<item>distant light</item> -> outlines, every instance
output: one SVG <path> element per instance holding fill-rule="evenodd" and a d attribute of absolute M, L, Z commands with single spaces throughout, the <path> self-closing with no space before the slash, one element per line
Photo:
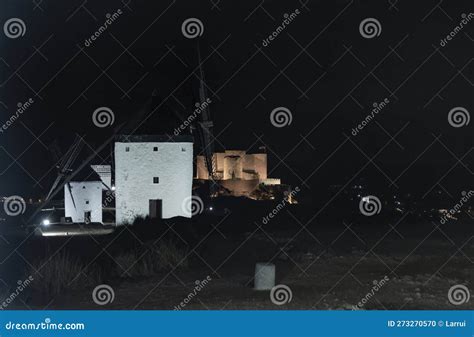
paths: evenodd
<path fill-rule="evenodd" d="M 212 206 L 208 208 L 210 209 L 208 210 L 213 211 L 213 207 Z"/>
<path fill-rule="evenodd" d="M 47 226 L 51 225 L 50 224 L 50 220 L 49 219 L 45 219 L 42 221 L 42 225 Z"/>
<path fill-rule="evenodd" d="M 115 191 L 116 188 L 114 187 L 116 186 L 112 186 L 111 189 L 113 191 Z"/>

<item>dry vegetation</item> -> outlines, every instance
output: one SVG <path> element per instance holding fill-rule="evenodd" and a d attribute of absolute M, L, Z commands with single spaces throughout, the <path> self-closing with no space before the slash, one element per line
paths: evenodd
<path fill-rule="evenodd" d="M 122 277 L 130 277 L 151 276 L 160 271 L 176 268 L 187 268 L 188 266 L 187 251 L 178 247 L 173 241 L 166 241 L 162 240 L 156 245 L 152 244 L 143 246 L 144 247 L 128 252 L 122 253 L 115 258 L 116 265 L 116 272 Z"/>
<path fill-rule="evenodd" d="M 82 289 L 99 283 L 101 279 L 101 275 L 100 271 L 94 268 L 90 268 L 85 265 L 78 259 L 64 252 L 61 252 L 49 258 L 37 261 L 30 269 L 30 275 L 34 275 L 35 280 L 32 284 L 32 289 L 45 296 L 54 296 L 59 294 L 63 291 L 67 289 L 68 291 L 73 290 Z"/>

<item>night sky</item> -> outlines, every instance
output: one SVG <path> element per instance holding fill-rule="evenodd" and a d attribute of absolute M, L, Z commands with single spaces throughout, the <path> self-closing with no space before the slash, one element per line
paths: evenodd
<path fill-rule="evenodd" d="M 295 186 L 304 186 L 309 193 L 326 192 L 331 184 L 345 184 L 363 179 L 373 186 L 390 186 L 401 191 L 413 191 L 423 196 L 439 189 L 455 200 L 461 191 L 472 189 L 473 163 L 473 123 L 455 128 L 447 121 L 450 109 L 461 107 L 473 114 L 474 54 L 474 18 L 443 47 L 439 43 L 461 22 L 461 15 L 472 12 L 472 1 L 402 1 L 181 1 L 104 1 L 1 0 L 0 22 L 4 25 L 9 18 L 20 18 L 26 25 L 25 35 L 9 39 L 1 30 L 0 89 L 0 124 L 5 123 L 15 111 L 18 102 L 35 101 L 15 122 L 0 134 L 0 195 L 39 195 L 47 192 L 55 175 L 54 163 L 47 147 L 56 139 L 64 152 L 77 133 L 83 135 L 93 150 L 111 135 L 115 127 L 131 120 L 156 88 L 158 93 L 155 103 L 160 106 L 145 121 L 147 130 L 180 123 L 168 118 L 173 108 L 188 116 L 198 100 L 197 43 L 199 39 L 214 123 L 217 149 L 256 149 L 263 144 L 269 153 L 269 174 Z M 111 127 L 97 128 L 92 121 L 92 113 L 99 107 L 109 107 L 116 116 Z M 184 37 L 180 26 L 188 18 L 200 19 L 205 30 L 200 38 L 191 39 Z M 279 106 L 291 110 L 292 124 L 279 128 L 272 126 L 270 113 Z M 376 18 L 381 24 L 380 36 L 363 38 L 358 25 L 366 18 Z M 370 112 L 374 102 L 389 100 L 387 106 L 355 136 L 350 133 Z M 117 20 L 87 48 L 85 42 L 118 8 L 123 12 Z M 261 42 L 282 24 L 284 16 L 297 10 L 301 13 L 265 48 Z M 107 162 L 108 147 L 93 163 Z"/>

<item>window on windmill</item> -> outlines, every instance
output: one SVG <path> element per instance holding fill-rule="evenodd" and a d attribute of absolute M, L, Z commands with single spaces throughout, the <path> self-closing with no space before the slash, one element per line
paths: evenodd
<path fill-rule="evenodd" d="M 89 200 L 87 200 L 84 202 L 88 205 L 89 204 Z"/>
<path fill-rule="evenodd" d="M 125 147 L 125 152 L 129 152 L 130 150 L 130 148 L 129 147 Z"/>
<path fill-rule="evenodd" d="M 159 184 L 159 177 L 153 177 L 153 184 Z"/>
<path fill-rule="evenodd" d="M 84 184 L 82 188 L 85 189 L 86 187 Z"/>
<path fill-rule="evenodd" d="M 182 152 L 186 152 L 186 148 L 182 147 L 181 150 Z"/>
<path fill-rule="evenodd" d="M 158 151 L 158 147 L 153 147 L 153 151 L 156 152 Z"/>

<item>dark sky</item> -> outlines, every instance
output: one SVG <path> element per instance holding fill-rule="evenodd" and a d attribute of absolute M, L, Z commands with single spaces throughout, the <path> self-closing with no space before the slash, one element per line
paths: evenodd
<path fill-rule="evenodd" d="M 418 1 L 229 1 L 147 1 L 143 0 L 105 1 L 0 0 L 0 21 L 3 25 L 9 18 L 21 18 L 27 27 L 24 36 L 13 39 L 0 34 L 1 51 L 0 124 L 5 123 L 15 111 L 17 103 L 33 99 L 33 105 L 0 135 L 0 195 L 18 194 L 27 195 L 47 191 L 51 183 L 53 161 L 48 151 L 50 144 L 57 138 L 64 151 L 76 133 L 83 134 L 92 148 L 111 135 L 114 127 L 131 119 L 156 87 L 159 93 L 158 104 L 167 99 L 146 122 L 148 129 L 170 121 L 165 117 L 172 107 L 186 115 L 191 112 L 197 99 L 196 54 L 197 39 L 184 38 L 181 29 L 182 21 L 196 17 L 203 23 L 204 31 L 199 39 L 210 97 L 218 149 L 255 149 L 263 143 L 268 148 L 271 175 L 293 185 L 302 185 L 314 192 L 326 191 L 329 184 L 345 184 L 363 177 L 373 185 L 418 191 L 421 195 L 440 188 L 453 195 L 472 188 L 473 152 L 473 122 L 457 129 L 448 123 L 448 112 L 459 106 L 473 114 L 474 50 L 474 18 L 442 48 L 439 42 L 459 24 L 462 14 L 472 11 L 472 1 Z M 104 105 L 114 112 L 115 122 L 112 127 L 98 128 L 91 122 L 94 110 Z M 277 129 L 270 123 L 270 114 L 276 107 L 285 107 L 292 112 L 292 124 Z M 104 23 L 107 13 L 114 13 L 118 8 L 124 12 L 91 46 L 85 47 L 84 42 Z M 350 132 L 369 114 L 374 102 L 381 102 L 386 98 L 391 102 L 355 137 Z M 365 18 L 376 18 L 381 24 L 380 36 L 365 39 L 359 31 L 359 25 Z M 298 8 L 301 13 L 265 48 L 261 41 L 278 28 L 285 16 Z"/>

